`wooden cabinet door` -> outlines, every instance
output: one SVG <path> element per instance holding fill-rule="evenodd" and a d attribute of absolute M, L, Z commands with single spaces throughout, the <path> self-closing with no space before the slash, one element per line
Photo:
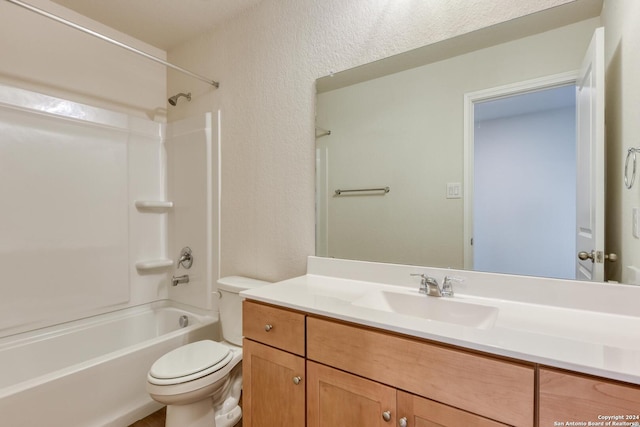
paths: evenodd
<path fill-rule="evenodd" d="M 486 427 L 505 427 L 506 425 L 498 422 L 424 398 L 401 391 L 398 391 L 397 402 L 397 416 L 399 420 L 405 419 L 407 424 L 399 422 L 398 425 L 405 425 L 408 427 L 441 427 L 445 426 Z"/>
<path fill-rule="evenodd" d="M 257 343 L 244 338 L 243 343 L 243 427 L 272 427 L 276 426 L 299 427 L 305 427 L 305 360 L 301 357 Z"/>
<path fill-rule="evenodd" d="M 396 389 L 322 365 L 307 361 L 307 415 L 308 427 L 388 427 L 395 426 L 397 421 L 396 412 Z"/>
<path fill-rule="evenodd" d="M 534 427 L 534 402 L 535 366 L 517 363 L 396 335 L 383 331 L 317 318 L 310 316 L 307 320 L 307 358 L 421 396 L 427 397 L 457 408 L 511 425 L 522 427 Z"/>
<path fill-rule="evenodd" d="M 640 387 L 606 380 L 601 378 L 578 375 L 546 368 L 540 368 L 539 373 L 539 427 L 549 427 L 567 425 L 572 422 L 585 423 L 584 425 L 632 425 L 640 422 Z"/>

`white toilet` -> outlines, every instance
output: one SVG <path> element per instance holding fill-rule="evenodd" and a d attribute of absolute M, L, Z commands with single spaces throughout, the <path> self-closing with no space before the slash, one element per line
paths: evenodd
<path fill-rule="evenodd" d="M 158 359 L 152 366 L 147 376 L 147 390 L 153 399 L 167 406 L 166 427 L 232 427 L 240 420 L 242 413 L 238 405 L 242 386 L 241 364 L 242 356 L 242 304 L 238 293 L 243 290 L 265 285 L 267 282 L 236 276 L 231 276 L 218 280 L 220 319 L 224 342 L 208 340 L 199 341 L 185 345 L 171 351 Z"/>

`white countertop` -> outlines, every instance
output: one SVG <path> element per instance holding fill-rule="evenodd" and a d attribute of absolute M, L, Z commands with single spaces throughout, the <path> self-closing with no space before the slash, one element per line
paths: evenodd
<path fill-rule="evenodd" d="M 327 260 L 310 257 L 306 275 L 240 293 L 245 298 L 346 321 L 498 355 L 632 383 L 640 385 L 640 288 L 634 286 L 597 284 L 490 274 L 342 260 Z M 408 277 L 408 272 L 426 273 L 440 279 L 445 274 L 460 276 L 465 279 L 462 285 L 456 287 L 455 302 L 492 306 L 498 308 L 498 315 L 490 327 L 481 329 L 354 305 L 355 301 L 372 291 L 389 291 L 407 294 L 416 292 L 418 280 Z M 535 303 L 519 300 L 519 294 L 535 299 Z M 535 286 L 535 298 L 530 297 L 525 290 Z M 510 299 L 495 297 L 504 294 Z"/>

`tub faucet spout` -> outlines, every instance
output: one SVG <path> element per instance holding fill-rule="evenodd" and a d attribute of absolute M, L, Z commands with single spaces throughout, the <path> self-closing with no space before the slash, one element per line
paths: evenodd
<path fill-rule="evenodd" d="M 182 284 L 189 283 L 189 277 L 186 273 L 185 275 L 177 276 L 172 276 L 172 286 L 177 286 L 178 284 Z"/>

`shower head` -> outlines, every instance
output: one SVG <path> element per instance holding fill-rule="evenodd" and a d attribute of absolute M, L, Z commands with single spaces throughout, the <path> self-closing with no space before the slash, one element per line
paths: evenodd
<path fill-rule="evenodd" d="M 173 96 L 168 99 L 168 101 L 172 106 L 176 106 L 177 102 L 177 100 L 181 97 L 186 97 L 189 102 L 191 99 L 191 94 L 190 92 L 186 94 L 184 93 L 180 93 Z"/>

